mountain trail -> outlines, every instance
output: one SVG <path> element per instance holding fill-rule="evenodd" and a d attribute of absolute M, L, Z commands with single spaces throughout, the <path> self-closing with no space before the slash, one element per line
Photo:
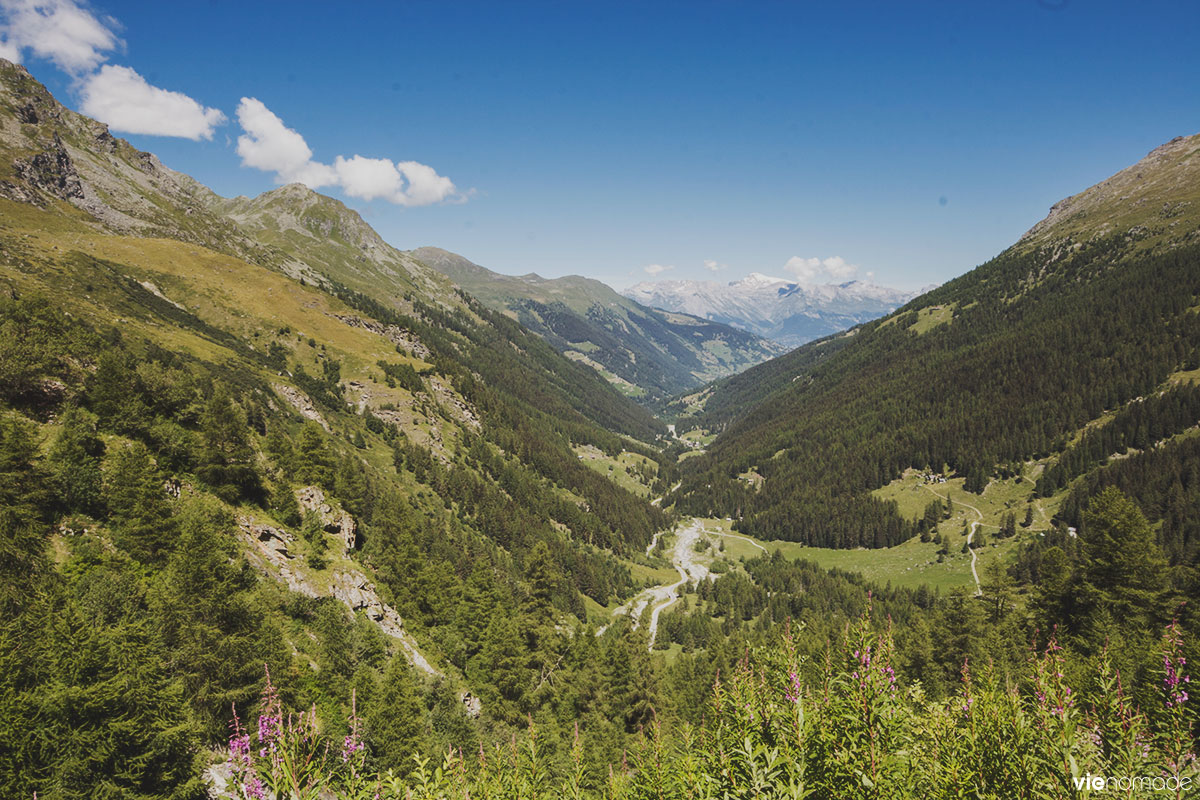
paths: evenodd
<path fill-rule="evenodd" d="M 982 596 L 981 585 L 977 571 L 978 556 L 975 550 L 971 545 L 976 530 L 981 526 L 999 528 L 999 526 L 981 522 L 984 516 L 979 509 L 959 499 L 957 504 L 973 511 L 980 519 L 972 523 L 967 538 L 968 549 L 971 556 L 971 573 L 976 586 L 975 596 Z M 926 484 L 921 484 L 928 490 L 937 497 L 950 502 L 950 498 L 935 491 Z"/>

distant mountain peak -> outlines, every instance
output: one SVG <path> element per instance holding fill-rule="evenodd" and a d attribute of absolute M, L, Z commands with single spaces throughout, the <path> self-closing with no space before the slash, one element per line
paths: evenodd
<path fill-rule="evenodd" d="M 723 284 L 712 281 L 669 280 L 639 283 L 625 290 L 623 295 L 642 304 L 668 311 L 685 313 L 737 327 L 789 346 L 795 346 L 854 326 L 891 312 L 918 294 L 884 287 L 865 281 L 853 280 L 838 284 L 807 284 L 754 271 L 746 277 Z"/>
<path fill-rule="evenodd" d="M 765 274 L 757 272 L 752 272 L 748 275 L 740 280 L 730 282 L 730 286 L 766 286 L 790 283 L 786 279 L 769 276 Z"/>

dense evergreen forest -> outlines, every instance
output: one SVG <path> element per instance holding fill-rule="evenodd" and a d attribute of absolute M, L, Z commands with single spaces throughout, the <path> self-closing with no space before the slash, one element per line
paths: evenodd
<path fill-rule="evenodd" d="M 828 547 L 883 547 L 899 544 L 915 531 L 894 509 L 867 494 L 912 467 L 965 475 L 967 491 L 980 491 L 1004 466 L 1061 452 L 1075 432 L 1107 412 L 1121 411 L 1132 399 L 1155 394 L 1172 373 L 1200 366 L 1200 317 L 1191 310 L 1200 289 L 1200 247 L 1138 250 L 1136 239 L 1109 236 L 1056 254 L 1040 249 L 1017 248 L 916 300 L 886 320 L 866 325 L 832 358 L 817 360 L 809 353 L 800 378 L 731 423 L 704 458 L 689 461 L 677 499 L 682 512 L 737 517 L 741 530 L 763 538 L 795 540 Z M 1177 399 L 1147 402 L 1134 425 L 1179 426 L 1187 412 L 1170 407 Z M 1061 484 L 1074 461 L 1093 456 L 1106 440 L 1075 446 L 1045 478 L 1048 489 Z M 737 478 L 750 469 L 764 476 L 761 489 Z M 1123 430 L 1136 413 L 1127 409 L 1112 430 Z M 920 322 L 936 312 L 945 318 L 931 327 Z"/>

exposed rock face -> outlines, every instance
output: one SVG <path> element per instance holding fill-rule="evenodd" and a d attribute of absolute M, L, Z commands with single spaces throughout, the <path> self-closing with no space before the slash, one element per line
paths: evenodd
<path fill-rule="evenodd" d="M 431 665 L 419 650 L 416 643 L 406 630 L 402 619 L 395 609 L 383 602 L 368 577 L 358 570 L 336 570 L 327 591 L 321 591 L 289 549 L 295 538 L 286 530 L 258 522 L 246 516 L 239 516 L 237 522 L 242 536 L 252 547 L 250 551 L 251 561 L 262 572 L 285 584 L 289 590 L 314 598 L 325 596 L 334 597 L 352 611 L 361 610 L 378 625 L 381 631 L 396 641 L 414 667 L 432 677 L 442 674 Z"/>
<path fill-rule="evenodd" d="M 353 611 L 363 610 L 366 615 L 375 622 L 384 633 L 396 640 L 405 651 L 411 664 L 419 670 L 431 676 L 440 674 L 428 662 L 419 651 L 405 629 L 402 618 L 392 607 L 382 602 L 371 583 L 361 572 L 335 572 L 330 591 L 331 595 L 340 601 Z"/>
<path fill-rule="evenodd" d="M 318 516 L 325 531 L 338 536 L 343 545 L 343 556 L 357 546 L 357 526 L 352 516 L 343 509 L 336 509 L 327 502 L 322 490 L 314 485 L 295 490 L 297 501 L 303 511 L 314 513 Z"/>
<path fill-rule="evenodd" d="M 62 106 L 24 67 L 0 58 L 0 104 L 15 111 L 0 121 L 0 156 L 13 167 L 0 182 L 0 194 L 14 200 L 44 206 L 56 199 L 64 200 L 91 215 L 101 229 L 128 235 L 163 236 L 200 244 L 258 263 L 271 255 L 251 241 L 233 222 L 210 212 L 204 203 L 211 192 L 187 176 L 163 166 L 157 158 L 112 135 L 107 126 Z M 170 200 L 170 207 L 151 199 L 157 195 Z"/>
<path fill-rule="evenodd" d="M 394 325 L 385 326 L 373 320 L 366 320 L 353 315 L 339 315 L 335 314 L 334 317 L 347 325 L 364 329 L 386 338 L 394 344 L 398 345 L 419 358 L 429 360 L 431 353 L 428 348 L 407 330 Z"/>
<path fill-rule="evenodd" d="M 316 408 L 309 397 L 304 393 L 297 389 L 281 384 L 273 384 L 273 389 L 304 417 L 320 424 L 325 431 L 330 431 L 330 427 Z"/>
<path fill-rule="evenodd" d="M 295 556 L 288 550 L 295 537 L 283 529 L 255 522 L 247 517 L 243 516 L 238 518 L 238 525 L 244 537 L 254 545 L 255 551 L 265 563 L 258 564 L 261 571 L 274 575 L 292 591 L 314 598 L 321 596 L 299 571 L 300 567 L 294 563 Z"/>
<path fill-rule="evenodd" d="M 481 715 L 482 709 L 482 704 L 480 699 L 468 691 L 464 691 L 460 696 L 460 700 L 463 704 L 467 715 L 472 718 L 477 718 Z"/>
<path fill-rule="evenodd" d="M 428 383 L 432 392 L 442 406 L 453 419 L 477 431 L 481 430 L 482 426 L 474 409 L 461 398 L 446 382 L 436 375 L 432 375 L 428 378 Z"/>
<path fill-rule="evenodd" d="M 85 196 L 78 172 L 60 137 L 56 133 L 43 152 L 14 162 L 14 171 L 25 185 L 35 190 L 25 201 L 37 204 L 40 192 L 66 200 L 81 199 Z"/>

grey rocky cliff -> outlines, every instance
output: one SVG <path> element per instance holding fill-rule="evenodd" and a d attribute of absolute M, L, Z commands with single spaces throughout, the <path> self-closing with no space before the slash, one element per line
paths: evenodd
<path fill-rule="evenodd" d="M 12 167 L 0 166 L 0 196 L 42 207 L 63 200 L 89 214 L 96 226 L 108 232 L 125 235 L 167 237 L 201 245 L 257 263 L 270 263 L 273 257 L 231 221 L 209 211 L 205 198 L 212 193 L 190 177 L 165 167 L 154 154 L 138 150 L 123 139 L 113 136 L 106 125 L 64 107 L 23 67 L 0 58 L 0 109 L 11 113 L 0 113 L 0 157 Z"/>
<path fill-rule="evenodd" d="M 291 551 L 295 537 L 285 529 L 256 521 L 242 514 L 237 520 L 240 533 L 247 544 L 251 562 L 259 571 L 283 584 L 291 591 L 315 598 L 328 596 L 338 600 L 351 611 L 361 610 L 379 626 L 380 630 L 394 640 L 414 667 L 426 675 L 437 676 L 442 674 L 424 657 L 412 636 L 406 631 L 403 620 L 395 609 L 381 600 L 372 582 L 363 572 L 353 569 L 335 569 L 327 590 L 322 590 Z M 321 496 L 321 506 L 329 510 L 330 519 L 336 522 L 343 538 L 346 530 L 353 531 L 353 519 L 337 515 Z M 341 527 L 349 519 L 350 528 Z"/>
<path fill-rule="evenodd" d="M 315 514 L 318 518 L 325 532 L 337 535 L 342 545 L 342 556 L 357 548 L 357 526 L 352 516 L 343 509 L 333 507 L 326 499 L 322 490 L 315 486 L 308 486 L 295 490 L 296 499 L 302 511 Z"/>

